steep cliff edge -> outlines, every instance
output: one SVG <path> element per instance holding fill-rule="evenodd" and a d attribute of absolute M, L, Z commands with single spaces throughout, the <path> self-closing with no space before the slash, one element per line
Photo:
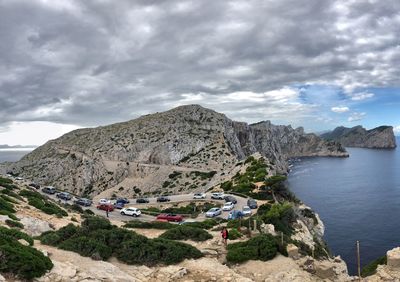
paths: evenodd
<path fill-rule="evenodd" d="M 392 149 L 396 147 L 396 142 L 392 126 L 382 126 L 369 130 L 367 130 L 361 126 L 356 126 L 352 128 L 340 127 L 336 128 L 332 131 L 321 135 L 322 138 L 326 140 L 331 140 L 339 142 L 346 147 L 376 148 L 377 149 Z"/>
<path fill-rule="evenodd" d="M 276 126 L 267 121 L 250 125 L 245 123 L 232 121 L 224 115 L 197 105 L 190 105 L 176 108 L 169 111 L 145 116 L 126 122 L 100 127 L 75 130 L 38 148 L 16 163 L 7 165 L 6 169 L 12 171 L 39 183 L 56 185 L 60 189 L 83 195 L 93 196 L 105 190 L 116 189 L 120 194 L 151 193 L 169 192 L 176 193 L 185 190 L 207 189 L 219 182 L 223 176 L 233 170 L 237 162 L 256 152 L 265 157 L 270 164 L 271 170 L 283 173 L 287 172 L 287 159 L 292 157 L 309 156 L 328 156 L 347 157 L 347 152 L 338 142 L 325 141 L 313 134 L 305 134 L 302 128 L 294 129 L 290 126 Z M 175 171 L 186 176 L 173 183 L 169 180 L 174 179 Z"/>

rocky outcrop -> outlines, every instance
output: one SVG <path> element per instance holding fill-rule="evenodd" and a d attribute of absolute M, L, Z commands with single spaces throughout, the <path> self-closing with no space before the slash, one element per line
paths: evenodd
<path fill-rule="evenodd" d="M 21 217 L 21 222 L 24 226 L 24 232 L 31 236 L 38 236 L 45 232 L 53 230 L 48 222 L 33 217 L 27 216 L 25 217 Z"/>
<path fill-rule="evenodd" d="M 77 194 L 92 196 L 111 188 L 131 195 L 137 192 L 156 192 L 162 189 L 175 193 L 187 189 L 193 190 L 197 186 L 207 189 L 219 181 L 220 175 L 232 169 L 239 162 L 257 151 L 269 161 L 271 171 L 287 172 L 287 159 L 292 157 L 313 156 L 349 156 L 344 148 L 336 142 L 323 140 L 314 134 L 306 134 L 302 128 L 294 129 L 290 126 L 276 126 L 267 121 L 249 125 L 245 123 L 232 121 L 224 115 L 197 105 L 189 105 L 176 108 L 166 112 L 149 115 L 130 121 L 96 128 L 78 129 L 49 142 L 33 151 L 17 163 L 8 165 L 6 169 L 17 173 L 40 184 L 50 184 Z M 204 184 L 193 178 L 193 171 L 208 172 L 215 171 Z M 175 171 L 181 172 L 182 179 L 171 184 L 169 177 Z"/>
<path fill-rule="evenodd" d="M 382 126 L 369 130 L 367 130 L 361 126 L 357 126 L 352 128 L 338 127 L 332 131 L 327 133 L 322 134 L 321 137 L 326 140 L 333 140 L 341 143 L 343 146 L 348 147 L 375 148 L 376 149 L 392 149 L 396 147 L 396 141 L 393 130 L 393 126 Z"/>

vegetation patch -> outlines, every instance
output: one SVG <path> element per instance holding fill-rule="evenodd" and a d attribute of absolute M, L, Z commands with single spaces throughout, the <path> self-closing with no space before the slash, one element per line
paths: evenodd
<path fill-rule="evenodd" d="M 235 240 L 240 238 L 244 235 L 239 231 L 237 230 L 239 229 L 233 228 L 228 231 L 228 239 L 231 240 Z"/>
<path fill-rule="evenodd" d="M 83 256 L 105 260 L 113 256 L 126 263 L 152 266 L 156 264 L 169 264 L 178 263 L 185 259 L 192 258 L 198 258 L 202 256 L 201 252 L 194 247 L 186 244 L 165 239 L 150 239 L 131 231 L 111 225 L 107 219 L 92 216 L 86 218 L 80 227 L 70 224 L 56 231 L 47 232 L 41 235 L 40 239 L 42 243 L 58 247 L 67 250 L 76 252 Z"/>
<path fill-rule="evenodd" d="M 376 268 L 377 270 L 378 265 L 386 265 L 387 263 L 387 257 L 388 256 L 384 255 L 369 263 L 365 266 L 362 268 L 361 275 L 362 277 L 366 277 L 372 275 L 376 273 Z"/>
<path fill-rule="evenodd" d="M 196 227 L 188 226 L 184 225 L 180 225 L 180 226 L 168 230 L 164 233 L 159 236 L 159 238 L 174 240 L 190 240 L 188 239 L 195 241 L 205 241 L 212 238 L 212 237 L 213 236 L 203 229 Z"/>
<path fill-rule="evenodd" d="M 28 242 L 30 246 L 32 246 L 34 242 L 32 238 L 28 235 L 27 234 L 16 229 L 11 228 L 11 229 L 4 227 L 0 226 L 0 234 L 3 236 L 7 236 L 12 238 L 16 240 L 22 239 Z"/>
<path fill-rule="evenodd" d="M 51 260 L 47 257 L 43 255 L 43 253 L 29 246 L 25 246 L 18 242 L 17 239 L 22 239 L 26 240 L 26 238 L 19 238 L 26 236 L 22 236 L 16 231 L 10 231 L 11 229 L 0 227 L 0 272 L 5 273 L 11 273 L 21 279 L 31 279 L 42 276 L 53 267 Z M 33 240 L 31 238 L 32 243 L 33 245 Z"/>
<path fill-rule="evenodd" d="M 24 225 L 21 223 L 17 221 L 13 220 L 11 220 L 7 219 L 6 221 L 5 219 L 5 223 L 10 227 L 14 227 L 22 229 L 24 228 Z"/>
<path fill-rule="evenodd" d="M 45 197 L 39 193 L 34 191 L 27 190 L 23 190 L 19 192 L 19 195 L 27 198 L 28 200 L 29 205 L 33 206 L 38 209 L 46 213 L 51 215 L 53 214 L 59 216 L 68 216 L 68 213 L 64 210 L 55 204 L 51 202 Z"/>
<path fill-rule="evenodd" d="M 151 222 L 133 221 L 131 221 L 127 223 L 122 227 L 128 228 L 132 228 L 149 229 L 167 229 L 176 228 L 177 226 L 176 224 L 172 224 L 168 222 L 161 222 L 155 221 Z"/>
<path fill-rule="evenodd" d="M 260 260 L 265 261 L 273 259 L 276 255 L 278 250 L 278 245 L 274 237 L 269 234 L 261 235 L 254 237 L 247 241 L 230 244 L 228 246 L 227 261 L 233 263 L 241 263 L 250 260 Z"/>

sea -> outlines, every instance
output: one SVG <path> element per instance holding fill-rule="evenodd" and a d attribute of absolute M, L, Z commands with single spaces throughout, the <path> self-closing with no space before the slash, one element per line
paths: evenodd
<path fill-rule="evenodd" d="M 304 158 L 296 161 L 288 177 L 289 188 L 298 198 L 318 213 L 325 225 L 325 239 L 333 254 L 339 255 L 346 261 L 350 274 L 355 275 L 357 270 L 356 241 L 360 242 L 361 265 L 365 265 L 375 259 L 386 254 L 388 250 L 400 246 L 400 149 L 387 150 L 352 148 L 346 148 L 350 155 L 350 158 Z M 397 137 L 397 144 L 400 144 L 400 139 Z"/>
<path fill-rule="evenodd" d="M 318 213 L 325 225 L 325 239 L 334 255 L 339 255 L 346 261 L 350 274 L 356 274 L 357 269 L 356 250 L 356 241 L 360 241 L 361 259 L 361 265 L 364 265 L 380 256 L 384 256 L 387 250 L 400 246 L 400 148 L 393 150 L 384 150 L 353 148 L 346 148 L 350 155 L 350 158 L 304 158 L 296 160 L 288 176 L 288 185 L 298 198 Z M 6 161 L 17 161 L 33 149 L 16 150 L 2 149 L 0 153 L 0 163 Z M 400 144 L 400 138 L 397 138 L 397 144 Z"/>
<path fill-rule="evenodd" d="M 5 149 L 0 149 L 0 163 L 5 162 L 14 162 L 19 160 L 25 155 L 35 149 L 33 148 L 7 148 Z"/>

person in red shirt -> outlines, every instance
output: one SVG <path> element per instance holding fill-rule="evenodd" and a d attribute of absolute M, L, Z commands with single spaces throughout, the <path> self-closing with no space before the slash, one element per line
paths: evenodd
<path fill-rule="evenodd" d="M 225 227 L 224 227 L 221 232 L 221 234 L 225 247 L 227 246 L 228 232 L 227 228 Z"/>

